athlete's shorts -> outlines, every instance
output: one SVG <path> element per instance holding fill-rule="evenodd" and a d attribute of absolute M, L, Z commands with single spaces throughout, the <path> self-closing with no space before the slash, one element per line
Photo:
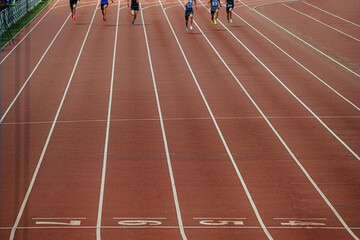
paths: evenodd
<path fill-rule="evenodd" d="M 70 8 L 73 9 L 73 5 L 77 5 L 77 0 L 70 0 Z"/>
<path fill-rule="evenodd" d="M 105 10 L 103 9 L 108 6 L 108 3 L 104 3 L 106 4 L 101 4 L 101 10 Z"/>
<path fill-rule="evenodd" d="M 212 6 L 211 9 L 211 14 L 214 14 L 217 8 L 218 9 L 220 8 L 218 6 Z"/>
<path fill-rule="evenodd" d="M 133 4 L 132 2 L 131 6 L 131 10 L 138 11 L 139 9 L 139 4 Z"/>
<path fill-rule="evenodd" d="M 187 22 L 191 13 L 192 15 L 193 13 L 193 9 L 192 8 L 190 9 L 186 8 L 185 13 L 185 18 Z"/>
<path fill-rule="evenodd" d="M 227 14 L 228 13 L 230 8 L 234 9 L 232 8 L 234 8 L 234 4 L 232 3 L 228 3 L 226 9 Z"/>

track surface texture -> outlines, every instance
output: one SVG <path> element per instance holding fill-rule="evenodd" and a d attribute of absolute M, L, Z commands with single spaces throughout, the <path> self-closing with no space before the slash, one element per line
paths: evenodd
<path fill-rule="evenodd" d="M 175 0 L 142 0 L 135 25 L 131 25 L 131 15 L 126 0 L 110 2 L 107 12 L 107 21 L 103 21 L 99 2 L 92 0 L 81 0 L 77 7 L 75 21 L 71 18 L 68 0 L 55 0 L 1 52 L 1 96 L 0 239 L 8 240 L 228 240 L 232 239 L 253 240 L 267 239 L 286 240 L 347 240 L 360 239 L 360 0 L 315 0 L 297 1 L 253 0 L 236 1 L 231 23 L 226 19 L 226 3 L 222 2 L 217 25 L 212 25 L 207 0 L 197 0 L 192 31 L 186 32 L 183 3 Z"/>

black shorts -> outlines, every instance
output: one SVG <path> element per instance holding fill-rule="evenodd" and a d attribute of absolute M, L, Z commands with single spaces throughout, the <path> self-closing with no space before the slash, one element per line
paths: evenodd
<path fill-rule="evenodd" d="M 103 9 L 108 6 L 107 2 L 106 4 L 101 4 L 101 10 L 105 10 Z"/>
<path fill-rule="evenodd" d="M 73 5 L 77 5 L 77 0 L 70 0 L 70 8 L 73 9 Z"/>
<path fill-rule="evenodd" d="M 228 3 L 226 7 L 226 12 L 228 13 L 230 8 L 234 9 L 232 8 L 234 8 L 234 4 L 232 3 Z"/>
<path fill-rule="evenodd" d="M 139 9 L 139 4 L 135 3 L 137 4 L 132 3 L 131 6 L 131 10 L 138 11 Z"/>
<path fill-rule="evenodd" d="M 186 8 L 185 12 L 185 16 L 186 22 L 189 18 L 190 14 L 193 14 L 193 9 L 192 8 L 190 9 Z"/>

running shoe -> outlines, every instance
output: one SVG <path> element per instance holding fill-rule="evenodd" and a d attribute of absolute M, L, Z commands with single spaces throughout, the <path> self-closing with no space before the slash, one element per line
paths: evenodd
<path fill-rule="evenodd" d="M 107 20 L 104 16 L 103 19 L 104 21 L 108 21 Z"/>

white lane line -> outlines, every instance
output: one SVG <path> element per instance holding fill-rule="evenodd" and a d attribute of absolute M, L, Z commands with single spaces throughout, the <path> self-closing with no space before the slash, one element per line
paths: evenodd
<path fill-rule="evenodd" d="M 219 137 L 220 137 L 233 166 L 236 173 L 240 181 L 250 203 L 256 216 L 258 221 L 262 228 L 266 236 L 271 240 L 273 239 L 269 232 L 268 232 L 264 223 L 259 213 L 250 193 L 237 165 L 236 164 L 232 154 L 222 133 L 219 127 L 212 111 L 200 86 L 192 69 L 185 54 L 176 34 L 166 13 L 162 5 L 163 11 L 174 36 L 188 68 L 191 74 L 206 107 L 211 117 L 215 127 L 217 130 Z M 218 55 L 225 65 L 227 66 L 208 39 L 207 38 L 195 20 L 194 23 L 207 41 L 214 50 Z M 180 5 L 184 8 L 183 4 L 179 1 Z M 160 4 L 162 2 L 159 0 Z"/>
<path fill-rule="evenodd" d="M 42 61 L 53 44 L 62 30 L 69 19 L 71 14 L 70 13 L 59 30 L 49 45 L 33 70 L 26 80 L 21 88 L 7 109 L 2 116 L 0 120 L 0 123 L 3 123 L 2 122 L 14 104 L 19 97 L 21 93 L 29 81 L 32 76 L 35 72 Z"/>
<path fill-rule="evenodd" d="M 111 80 L 108 106 L 107 123 L 105 141 L 104 148 L 103 163 L 101 183 L 98 210 L 97 224 L 96 233 L 96 238 L 97 240 L 101 240 L 101 232 L 102 214 L 104 194 L 105 186 L 106 170 L 107 162 L 108 148 L 109 138 L 111 113 L 112 105 L 113 87 L 114 81 L 116 56 L 117 44 L 118 35 L 119 21 L 120 10 L 121 10 L 120 6 L 120 2 L 119 0 L 118 5 L 117 13 L 116 28 L 114 40 L 114 46 L 112 66 Z"/>
<path fill-rule="evenodd" d="M 213 219 L 211 220 L 216 219 L 220 220 L 225 219 L 241 219 L 245 220 L 247 218 L 240 218 L 226 217 L 221 218 L 219 217 L 194 217 L 193 219 L 201 220 L 202 219 L 210 219 L 208 220 Z"/>
<path fill-rule="evenodd" d="M 272 219 L 279 220 L 288 220 L 286 219 L 295 220 L 327 220 L 327 218 L 274 218 Z"/>
<path fill-rule="evenodd" d="M 219 21 L 222 26 L 243 46 L 247 51 L 249 53 L 270 73 L 291 95 L 312 115 L 316 118 L 321 125 L 334 137 L 353 155 L 356 159 L 360 161 L 360 157 L 339 137 L 310 109 L 302 100 L 298 97 L 280 80 L 263 62 L 242 42 L 220 21 Z"/>
<path fill-rule="evenodd" d="M 354 239 L 359 240 L 356 235 L 352 232 L 346 223 L 339 214 L 314 181 L 303 166 L 299 161 L 273 126 L 269 120 L 244 87 L 234 74 L 210 42 L 211 41 L 207 40 L 214 50 L 224 64 L 235 79 L 244 92 L 248 97 L 267 123 L 272 130 L 278 138 L 288 152 L 292 157 L 297 164 L 314 187 L 318 192 L 341 223 L 346 229 L 349 233 Z M 228 31 L 247 51 L 277 79 L 279 79 L 251 52 L 239 39 L 238 39 L 233 35 L 231 31 L 229 31 L 227 27 L 219 20 L 219 22 L 224 28 L 228 30 Z M 206 6 L 200 1 L 202 5 L 206 8 Z"/>
<path fill-rule="evenodd" d="M 348 23 L 360 28 L 360 25 L 357 24 L 341 17 L 327 11 L 320 8 L 305 1 L 302 1 L 302 3 L 303 3 L 319 10 L 332 16 Z"/>
<path fill-rule="evenodd" d="M 113 219 L 117 220 L 117 219 L 121 220 L 122 219 L 137 219 L 141 220 L 145 219 L 143 220 L 156 219 L 160 220 L 163 219 L 168 219 L 164 217 L 114 217 Z"/>
<path fill-rule="evenodd" d="M 75 64 L 67 85 L 63 95 L 63 97 L 61 101 L 54 119 L 50 130 L 46 141 L 44 146 L 39 160 L 35 170 L 33 174 L 32 178 L 25 196 L 18 214 L 15 222 L 12 228 L 9 240 L 14 240 L 16 230 L 18 226 L 26 205 L 33 187 L 40 168 L 43 160 L 53 132 L 58 118 L 64 102 L 75 72 L 81 55 L 86 42 L 88 36 L 95 16 L 96 11 L 96 7 L 95 9 L 92 18 L 92 19 L 89 25 L 88 30 L 84 39 L 81 47 Z M 69 15 L 67 19 L 69 19 Z"/>
<path fill-rule="evenodd" d="M 338 29 L 327 24 L 313 17 L 298 10 L 285 4 L 281 4 L 284 6 L 296 12 L 313 20 L 333 30 L 350 38 L 358 42 L 360 42 L 360 40 L 348 34 L 343 32 Z"/>
<path fill-rule="evenodd" d="M 5 60 L 18 46 L 37 26 L 49 13 L 52 9 L 53 10 L 56 5 L 60 0 L 58 0 L 49 10 L 32 28 L 15 46 L 2 60 L 0 63 L 1 65 Z M 13 39 L 29 25 L 33 20 L 27 24 L 19 31 L 18 32 L 14 37 L 13 35 Z M 42 9 L 33 19 L 36 19 L 38 15 L 40 15 L 46 8 L 51 2 L 51 0 L 47 5 L 47 6 Z M 2 47 L 1 49 L 3 49 L 7 46 L 10 41 L 9 39 L 9 42 Z"/>
<path fill-rule="evenodd" d="M 303 1 L 301 0 L 284 0 L 286 1 L 273 2 L 269 2 L 271 3 L 264 1 L 266 2 L 256 5 L 255 3 L 254 9 L 255 8 L 267 6 L 273 5 L 277 5 L 285 3 L 289 3 Z M 243 3 L 242 4 L 250 9 L 251 9 L 248 4 L 244 4 L 241 0 L 239 2 Z M 250 4 L 253 5 L 254 5 L 254 4 Z"/>
<path fill-rule="evenodd" d="M 174 202 L 176 210 L 179 227 L 181 235 L 183 240 L 187 240 L 187 238 L 184 230 L 178 198 L 173 172 L 170 156 L 168 146 L 167 140 L 162 113 L 159 97 L 158 95 L 157 86 L 153 69 L 151 56 L 149 44 L 147 36 L 146 28 L 144 20 L 143 12 L 143 8 L 141 11 L 141 16 L 142 20 L 145 39 L 147 49 L 148 57 L 151 73 L 153 84 L 157 105 L 159 115 L 162 134 L 167 161 L 168 169 L 170 177 L 172 190 L 173 194 Z M 141 6 L 141 1 L 140 3 L 140 8 Z"/>
<path fill-rule="evenodd" d="M 321 51 L 296 35 L 280 25 L 274 21 L 267 17 L 263 14 L 256 10 L 257 6 L 258 7 L 264 6 L 262 5 L 256 6 L 252 8 L 250 7 L 245 3 L 240 0 L 241 3 L 251 9 L 258 14 L 276 26 L 289 34 L 303 43 L 309 47 L 322 55 L 346 70 L 356 76 L 360 78 L 360 74 L 359 74 L 352 70 L 333 58 Z"/>
<path fill-rule="evenodd" d="M 52 217 L 54 218 L 49 217 L 51 218 L 31 218 L 34 220 L 84 220 L 87 218 L 85 217 L 73 217 L 75 218 L 67 217 L 62 218 L 56 217 Z"/>
<path fill-rule="evenodd" d="M 255 31 L 259 34 L 274 46 L 296 63 L 311 75 L 321 82 L 322 83 L 340 97 L 351 105 L 359 111 L 360 111 L 360 107 L 359 107 L 342 95 L 318 76 L 311 71 L 303 65 L 293 57 L 276 44 L 268 38 L 257 29 L 241 17 L 235 12 L 232 13 L 236 16 L 249 26 Z"/>

